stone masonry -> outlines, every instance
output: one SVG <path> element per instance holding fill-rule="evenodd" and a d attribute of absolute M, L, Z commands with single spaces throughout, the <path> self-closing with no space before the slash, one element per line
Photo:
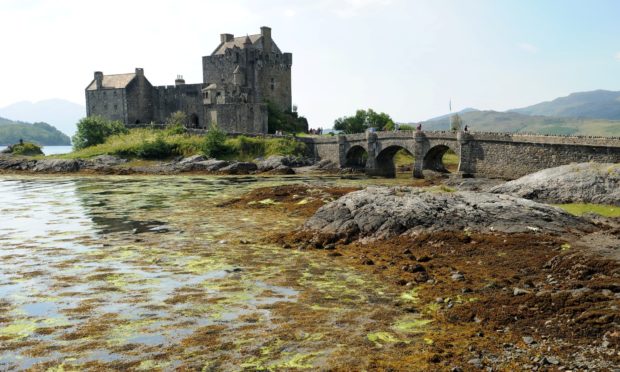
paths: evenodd
<path fill-rule="evenodd" d="M 414 156 L 413 176 L 421 177 L 424 169 L 446 172 L 441 158 L 448 150 L 452 150 L 459 158 L 458 172 L 464 176 L 482 176 L 514 179 L 544 169 L 572 163 L 592 161 L 602 163 L 620 163 L 620 138 L 527 135 L 504 133 L 490 133 L 402 131 L 398 132 L 382 132 L 336 136 L 331 138 L 307 138 L 299 139 L 307 143 L 311 156 L 317 159 L 328 159 L 343 167 L 364 167 L 368 175 L 395 177 L 395 169 L 393 158 L 398 150 L 405 149 Z"/>
<path fill-rule="evenodd" d="M 211 54 L 202 58 L 203 82 L 198 84 L 186 84 L 182 76 L 178 76 L 173 86 L 153 86 L 145 76 L 142 68 L 136 68 L 134 73 L 106 75 L 98 71 L 86 89 L 87 116 L 99 115 L 112 120 L 119 120 L 129 127 L 153 122 L 162 123 L 175 111 L 185 112 L 188 117 L 187 126 L 191 128 L 207 129 L 214 125 L 230 133 L 268 133 L 268 102 L 281 111 L 292 111 L 291 73 L 292 53 L 283 53 L 271 37 L 271 28 L 261 26 L 261 34 L 238 37 L 228 34 L 221 35 L 219 44 Z"/>

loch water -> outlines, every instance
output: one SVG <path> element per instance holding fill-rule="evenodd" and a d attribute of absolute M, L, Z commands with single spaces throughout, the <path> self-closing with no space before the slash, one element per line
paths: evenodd
<path fill-rule="evenodd" d="M 270 233 L 292 230 L 304 221 L 300 218 L 284 216 L 266 209 L 239 209 L 222 207 L 217 204 L 257 187 L 302 183 L 310 188 L 326 184 L 359 185 L 364 180 L 323 177 L 278 177 L 108 176 L 102 177 L 0 176 L 0 370 L 30 368 L 172 370 L 178 368 L 216 370 L 310 368 L 324 368 L 334 364 L 355 366 L 363 349 L 402 337 L 394 325 L 406 320 L 393 303 L 404 295 L 327 255 L 295 249 L 284 249 L 261 239 Z"/>

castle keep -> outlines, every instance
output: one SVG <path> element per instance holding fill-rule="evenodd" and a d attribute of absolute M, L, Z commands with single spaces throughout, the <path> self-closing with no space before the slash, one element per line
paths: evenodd
<path fill-rule="evenodd" d="M 292 53 L 283 53 L 273 40 L 270 27 L 261 27 L 261 34 L 236 37 L 231 34 L 222 34 L 219 44 L 211 55 L 202 57 L 203 83 L 187 85 L 181 76 L 177 76 L 174 86 L 153 86 L 145 76 L 143 69 L 137 67 L 133 73 L 110 75 L 95 71 L 93 80 L 86 89 L 86 107 L 88 116 L 99 115 L 112 120 L 119 120 L 129 127 L 153 122 L 162 123 L 175 111 L 185 112 L 189 118 L 188 127 L 207 129 L 213 124 L 230 133 L 268 133 L 268 118 L 267 101 L 280 110 L 290 112 L 292 108 L 291 87 Z"/>

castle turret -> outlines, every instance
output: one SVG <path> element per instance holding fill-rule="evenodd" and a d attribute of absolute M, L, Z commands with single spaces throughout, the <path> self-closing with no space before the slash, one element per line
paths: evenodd
<path fill-rule="evenodd" d="M 264 26 L 262 27 L 261 28 L 261 34 L 263 38 L 263 50 L 267 55 L 271 54 L 272 48 L 271 28 L 267 27 L 268 26 Z"/>
<path fill-rule="evenodd" d="M 185 85 L 185 81 L 182 75 L 177 75 L 177 78 L 175 80 L 175 86 Z"/>
<path fill-rule="evenodd" d="M 102 88 L 103 78 L 103 72 L 99 71 L 95 71 L 97 72 L 94 72 L 94 79 L 96 83 L 96 89 L 98 90 Z"/>
<path fill-rule="evenodd" d="M 144 69 L 142 68 L 135 68 L 135 72 L 136 76 L 144 76 Z"/>

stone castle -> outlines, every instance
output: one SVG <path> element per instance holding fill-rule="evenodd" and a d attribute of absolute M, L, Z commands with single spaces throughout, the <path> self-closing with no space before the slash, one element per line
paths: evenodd
<path fill-rule="evenodd" d="M 136 68 L 134 73 L 106 75 L 98 71 L 94 73 L 94 80 L 85 88 L 87 116 L 99 115 L 111 120 L 119 120 L 129 127 L 152 123 L 164 123 L 171 114 L 177 111 L 185 112 L 189 119 L 188 128 L 207 129 L 214 124 L 228 133 L 268 133 L 268 101 L 281 111 L 292 111 L 291 80 L 292 54 L 282 52 L 273 40 L 270 27 L 261 27 L 261 34 L 236 37 L 231 34 L 221 34 L 220 43 L 211 55 L 202 57 L 203 82 L 198 84 L 187 84 L 179 74 L 173 86 L 153 86 L 145 76 L 143 68 Z"/>

